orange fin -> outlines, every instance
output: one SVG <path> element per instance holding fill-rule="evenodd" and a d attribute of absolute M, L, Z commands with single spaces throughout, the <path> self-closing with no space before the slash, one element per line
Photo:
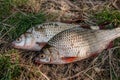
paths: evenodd
<path fill-rule="evenodd" d="M 36 42 L 36 44 L 37 44 L 41 47 L 43 47 L 48 43 L 44 42 Z"/>
<path fill-rule="evenodd" d="M 72 62 L 76 60 L 78 58 L 76 57 L 62 57 L 61 59 L 67 62 Z"/>

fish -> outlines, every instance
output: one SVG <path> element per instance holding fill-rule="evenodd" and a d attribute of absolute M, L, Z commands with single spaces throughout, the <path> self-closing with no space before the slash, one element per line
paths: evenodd
<path fill-rule="evenodd" d="M 37 25 L 29 29 L 23 34 L 14 41 L 13 40 L 12 45 L 14 48 L 26 50 L 37 51 L 41 50 L 41 49 L 45 44 L 46 46 L 47 41 L 55 35 L 60 32 L 66 29 L 70 29 L 69 28 L 80 26 L 78 25 L 73 24 L 69 24 L 58 22 L 48 22 L 46 23 L 42 23 L 44 24 Z"/>
<path fill-rule="evenodd" d="M 12 46 L 17 49 L 21 49 L 35 51 L 40 51 L 47 43 L 50 39 L 58 33 L 65 30 L 73 27 L 77 27 L 81 25 L 73 24 L 71 24 L 59 22 L 46 22 L 48 23 L 39 24 L 41 25 L 36 25 L 36 26 L 29 29 L 27 31 L 14 41 L 12 42 Z M 99 27 L 95 26 L 80 26 L 83 28 L 99 29 Z"/>
<path fill-rule="evenodd" d="M 97 30 L 85 29 L 81 29 L 81 27 L 75 27 L 68 29 L 61 32 L 57 34 L 52 38 L 48 41 L 47 45 L 46 45 L 39 51 L 37 51 L 32 60 L 36 64 L 65 64 L 74 62 L 78 61 L 94 56 L 96 56 L 104 50 L 108 48 L 112 41 L 117 38 L 120 37 L 120 30 L 119 26 L 118 28 L 103 30 Z"/>

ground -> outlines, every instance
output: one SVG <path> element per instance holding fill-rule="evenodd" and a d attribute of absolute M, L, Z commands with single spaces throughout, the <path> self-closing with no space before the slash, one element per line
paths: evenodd
<path fill-rule="evenodd" d="M 109 22 L 109 24 L 105 26 L 106 29 L 110 29 L 112 28 L 119 27 L 120 21 L 120 7 L 119 5 L 120 1 L 118 0 L 0 0 L 0 80 L 120 80 L 120 50 L 119 43 L 120 39 L 119 38 L 114 41 L 114 45 L 112 48 L 105 50 L 96 57 L 92 57 L 84 60 L 73 63 L 62 65 L 50 65 L 46 64 L 36 65 L 31 62 L 31 58 L 36 53 L 31 51 L 26 51 L 14 49 L 11 45 L 11 42 L 14 40 L 26 31 L 26 30 L 35 25 L 40 24 L 44 22 L 56 21 L 67 22 L 84 25 L 101 25 L 105 22 Z"/>

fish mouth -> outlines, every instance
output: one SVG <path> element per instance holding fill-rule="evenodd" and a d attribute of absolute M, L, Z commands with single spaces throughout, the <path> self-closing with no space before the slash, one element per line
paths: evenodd
<path fill-rule="evenodd" d="M 13 41 L 11 44 L 12 47 L 17 48 L 17 47 Z"/>
<path fill-rule="evenodd" d="M 35 65 L 40 65 L 41 63 L 38 57 L 34 57 L 32 60 Z"/>
<path fill-rule="evenodd" d="M 11 42 L 11 44 L 14 48 L 15 45 L 14 42 Z"/>

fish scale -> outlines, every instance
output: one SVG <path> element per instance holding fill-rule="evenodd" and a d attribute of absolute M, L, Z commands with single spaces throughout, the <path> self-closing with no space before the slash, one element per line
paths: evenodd
<path fill-rule="evenodd" d="M 114 40 L 115 38 L 120 37 L 120 28 L 116 28 L 111 30 L 94 30 L 86 29 L 82 29 L 79 27 L 74 27 L 63 31 L 59 33 L 49 40 L 47 45 L 43 47 L 41 51 L 37 54 L 35 58 L 34 58 L 36 62 L 40 62 L 43 63 L 41 62 L 45 63 L 43 62 L 50 64 L 61 64 L 68 63 L 84 59 L 89 57 L 95 54 L 97 54 L 101 52 L 105 49 L 106 49 L 110 42 Z M 43 55 L 50 54 L 50 56 L 49 56 L 44 59 L 41 59 L 39 56 L 45 54 Z M 45 59 L 49 57 L 50 61 L 46 61 Z M 48 53 L 45 51 L 48 50 Z M 57 58 L 57 59 L 54 58 L 58 57 Z"/>
<path fill-rule="evenodd" d="M 45 41 L 49 41 L 47 39 L 49 39 L 55 35 L 56 34 L 63 30 L 67 29 L 78 26 L 79 25 L 67 24 L 62 23 L 58 22 L 54 22 L 56 23 L 53 22 L 49 23 L 44 23 L 46 24 L 39 26 L 45 29 L 44 32 L 44 36 L 48 37 L 47 38 L 46 40 L 45 38 Z M 35 34 L 39 34 L 41 32 L 39 31 L 35 31 Z M 40 36 L 38 37 L 42 39 L 42 36 L 38 35 Z M 38 42 L 40 39 L 37 39 Z M 36 27 L 35 26 L 35 28 L 36 28 Z"/>

